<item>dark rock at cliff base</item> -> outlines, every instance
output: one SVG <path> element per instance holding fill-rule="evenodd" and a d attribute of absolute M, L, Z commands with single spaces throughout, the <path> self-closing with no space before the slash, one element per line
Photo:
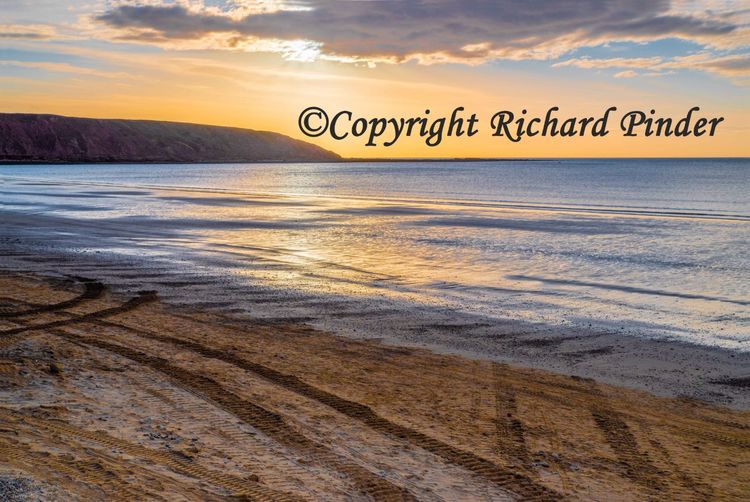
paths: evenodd
<path fill-rule="evenodd" d="M 0 114 L 0 162 L 263 162 L 324 162 L 341 160 L 338 155 L 314 145 L 276 133 L 236 128 L 183 123 L 142 120 L 93 119 L 34 114 Z"/>

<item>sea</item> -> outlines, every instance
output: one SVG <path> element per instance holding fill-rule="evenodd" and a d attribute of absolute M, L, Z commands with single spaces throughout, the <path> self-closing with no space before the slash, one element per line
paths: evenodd
<path fill-rule="evenodd" d="M 329 314 L 341 314 L 352 301 L 388 309 L 395 305 L 502 320 L 516 319 L 535 324 L 625 332 L 633 336 L 674 340 L 750 352 L 750 159 L 531 159 L 527 160 L 452 162 L 448 161 L 350 162 L 335 163 L 4 165 L 0 170 L 0 266 L 25 263 L 41 271 L 94 276 L 105 269 L 111 280 L 139 281 L 138 287 L 161 289 L 184 300 L 238 310 L 257 308 L 265 294 L 301 306 L 333 298 Z"/>

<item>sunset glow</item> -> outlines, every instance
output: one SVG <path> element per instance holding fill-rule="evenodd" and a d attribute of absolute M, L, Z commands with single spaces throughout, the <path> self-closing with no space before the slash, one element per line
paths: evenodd
<path fill-rule="evenodd" d="M 316 105 L 331 111 L 348 110 L 367 117 L 411 117 L 430 109 L 433 115 L 448 114 L 459 105 L 479 116 L 484 132 L 471 138 L 448 138 L 437 147 L 428 147 L 418 138 L 405 139 L 390 147 L 367 147 L 352 138 L 338 142 L 325 135 L 312 142 L 348 157 L 746 156 L 750 151 L 745 138 L 750 130 L 749 12 L 735 1 L 620 2 L 564 7 L 556 2 L 540 0 L 523 9 L 504 1 L 492 7 L 454 1 L 425 2 L 263 1 L 106 2 L 74 3 L 3 0 L 0 30 L 0 110 L 91 117 L 172 120 L 277 131 L 304 140 L 296 121 L 302 109 Z M 658 138 L 629 137 L 531 138 L 516 144 L 491 137 L 488 120 L 500 109 L 542 114 L 553 105 L 569 116 L 599 115 L 612 105 L 623 111 L 655 109 L 658 114 L 679 117 L 696 105 L 708 116 L 726 118 L 714 137 Z"/>

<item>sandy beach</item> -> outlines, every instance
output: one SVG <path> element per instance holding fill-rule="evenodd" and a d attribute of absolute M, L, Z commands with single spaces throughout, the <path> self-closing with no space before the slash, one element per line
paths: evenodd
<path fill-rule="evenodd" d="M 750 489 L 750 414 L 746 246 L 748 215 L 742 194 L 726 196 L 730 178 L 743 187 L 743 163 L 702 161 L 690 168 L 671 161 L 648 163 L 546 162 L 519 169 L 513 164 L 369 164 L 365 183 L 361 164 L 299 165 L 171 166 L 154 175 L 149 164 L 112 166 L 103 171 L 91 166 L 5 168 L 0 182 L 0 499 L 19 500 L 501 500 L 743 500 Z M 596 175 L 609 190 L 605 197 L 581 193 L 575 183 L 565 186 L 567 202 L 546 200 L 539 185 L 562 171 L 572 180 Z M 681 190 L 657 188 L 647 203 L 630 199 L 639 189 L 621 181 L 621 168 L 636 173 L 671 173 Z M 685 204 L 693 174 L 705 168 L 724 170 L 714 183 L 714 199 Z M 483 189 L 474 180 L 494 180 L 494 200 L 454 199 L 454 173 L 463 173 L 466 192 Z M 384 190 L 396 178 L 418 193 L 380 195 L 362 190 Z M 443 182 L 444 197 L 430 199 L 424 175 Z M 290 188 L 307 184 L 324 193 L 288 194 Z M 501 202 L 507 196 L 539 202 Z"/>
<path fill-rule="evenodd" d="M 346 339 L 294 322 L 252 320 L 163 304 L 155 293 L 143 291 L 127 297 L 110 293 L 104 283 L 87 279 L 53 280 L 5 272 L 0 279 L 0 387 L 0 487 L 8 498 L 65 496 L 79 500 L 218 500 L 236 498 L 251 500 L 565 500 L 742 500 L 750 488 L 750 414 L 688 399 L 669 399 L 588 379 L 362 340 Z"/>

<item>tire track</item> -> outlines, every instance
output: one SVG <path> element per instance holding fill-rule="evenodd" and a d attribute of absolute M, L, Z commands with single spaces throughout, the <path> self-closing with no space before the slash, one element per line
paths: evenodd
<path fill-rule="evenodd" d="M 697 416 L 692 420 L 672 414 L 669 422 L 654 413 L 642 412 L 638 415 L 630 413 L 626 410 L 619 410 L 617 414 L 642 424 L 647 417 L 659 426 L 669 427 L 686 434 L 690 434 L 707 439 L 743 448 L 750 448 L 750 438 L 746 439 L 747 434 L 740 438 L 706 430 L 699 430 L 702 421 L 707 421 L 731 429 L 747 430 L 750 425 L 707 417 Z M 582 407 L 589 408 L 592 402 L 590 394 L 604 398 L 594 382 L 585 382 L 583 387 L 539 380 L 533 380 L 533 383 L 539 386 L 548 388 L 550 392 L 541 390 L 536 390 L 527 386 L 529 382 L 507 373 L 504 377 L 518 392 L 526 393 L 566 407 Z M 562 396 L 557 393 L 561 390 L 571 391 L 569 395 Z"/>
<path fill-rule="evenodd" d="M 597 426 L 604 434 L 606 441 L 614 452 L 620 463 L 624 466 L 627 477 L 651 489 L 658 491 L 663 489 L 664 485 L 660 478 L 664 474 L 653 465 L 647 453 L 641 451 L 636 439 L 626 422 L 614 411 L 606 407 L 595 405 L 590 411 Z"/>
<path fill-rule="evenodd" d="M 535 378 L 521 377 L 502 371 L 502 378 L 519 393 L 529 394 L 568 408 L 575 406 L 589 408 L 592 402 L 590 394 L 601 395 L 592 380 L 572 376 L 579 383 L 573 384 L 568 384 L 558 381 L 550 382 Z M 670 422 L 665 421 L 656 414 L 643 413 L 636 415 L 630 413 L 626 410 L 618 410 L 620 415 L 634 421 L 641 423 L 648 417 L 660 426 L 668 427 L 683 433 L 742 448 L 750 448 L 750 439 L 739 438 L 724 434 L 711 432 L 698 429 L 702 424 L 694 422 L 708 421 L 727 428 L 745 430 L 750 429 L 750 425 L 707 417 L 696 416 L 695 421 L 673 415 Z M 146 330 L 133 328 L 119 323 L 108 323 L 112 326 L 121 328 L 142 336 L 155 337 L 160 336 Z M 218 323 L 225 328 L 249 334 L 253 333 L 231 323 L 223 323 Z M 207 322 L 182 313 L 175 316 L 197 323 L 206 324 Z M 533 389 L 528 386 L 530 382 L 540 387 L 548 388 L 551 392 Z M 562 396 L 557 393 L 562 390 L 569 391 L 568 395 Z M 183 340 L 171 338 L 171 340 L 181 341 Z M 499 370 L 503 365 L 498 365 Z M 224 361 L 232 364 L 232 361 Z"/>
<path fill-rule="evenodd" d="M 284 455 L 278 452 L 282 447 L 271 438 L 248 435 L 246 423 L 238 423 L 236 418 L 207 400 L 178 386 L 160 387 L 159 393 L 153 392 L 158 384 L 151 373 L 139 372 L 132 380 L 151 396 L 142 399 L 156 410 L 166 405 L 170 407 L 171 417 L 176 413 L 187 414 L 185 420 L 207 425 L 228 442 L 217 448 L 221 451 L 220 455 L 230 459 L 244 471 L 256 472 L 267 485 L 283 492 L 293 493 L 300 490 L 299 482 L 303 484 L 313 476 L 320 476 L 319 470 L 312 472 L 296 462 L 296 452 L 289 449 L 290 455 Z M 338 473 L 334 473 L 328 478 L 330 483 L 334 483 L 339 493 L 343 491 L 340 485 L 344 484 L 348 487 L 347 481 L 334 478 Z M 278 464 L 265 462 L 264 458 L 273 455 L 280 460 Z M 163 384 L 171 384 L 166 380 L 159 380 Z"/>
<path fill-rule="evenodd" d="M 551 433 L 550 442 L 554 452 L 563 452 L 564 450 L 559 434 L 554 425 L 549 419 L 543 408 L 539 407 L 538 412 L 545 428 Z M 562 465 L 561 459 L 559 456 L 556 458 L 551 456 L 551 464 L 553 468 L 557 473 L 560 479 L 564 491 L 569 491 L 570 485 L 565 470 Z"/>
<path fill-rule="evenodd" d="M 219 359 L 260 375 L 273 382 L 306 396 L 317 400 L 381 432 L 386 433 L 421 447 L 449 461 L 465 468 L 492 481 L 502 488 L 511 492 L 520 494 L 529 493 L 527 489 L 519 489 L 517 485 L 527 485 L 528 478 L 503 468 L 493 465 L 487 465 L 480 457 L 443 444 L 439 441 L 388 421 L 378 416 L 368 407 L 352 401 L 348 401 L 304 383 L 296 377 L 284 374 L 263 366 L 203 346 L 194 342 L 155 334 L 132 328 L 125 325 L 101 319 L 92 319 L 96 322 L 131 331 L 141 336 L 151 337 L 164 342 L 177 344 L 206 356 Z M 702 431 L 688 426 L 671 423 L 659 423 L 682 432 L 744 448 L 750 447 L 747 441 L 716 433 Z M 569 395 L 566 400 L 560 397 L 560 403 L 570 407 L 573 403 Z M 586 407 L 590 406 L 591 400 L 573 399 Z M 572 384 L 569 390 L 580 393 L 586 390 Z M 558 493 L 541 495 L 550 499 L 562 498 Z M 536 392 L 524 386 L 522 390 L 547 397 L 546 393 Z M 632 417 L 625 412 L 621 416 L 628 416 L 633 419 L 642 421 L 643 417 Z M 514 388 L 517 382 L 510 382 Z M 545 382 L 539 383 L 550 385 Z"/>
<path fill-rule="evenodd" d="M 230 354 L 224 354 L 219 351 L 205 347 L 195 342 L 158 335 L 113 322 L 95 318 L 94 322 L 105 324 L 132 331 L 140 336 L 149 337 L 167 343 L 177 344 L 208 357 L 216 358 L 255 373 L 265 378 L 273 383 L 280 384 L 279 380 L 274 380 L 275 377 L 292 380 L 285 382 L 293 386 L 283 385 L 286 387 L 308 397 L 312 397 L 312 394 L 306 394 L 304 390 L 300 391 L 298 385 L 306 386 L 313 389 L 313 393 L 321 392 L 341 401 L 345 404 L 350 403 L 355 407 L 352 413 L 357 414 L 357 406 L 362 406 L 374 414 L 371 408 L 353 401 L 349 401 L 312 386 L 291 375 L 286 375 L 261 365 L 240 359 Z M 608 434 L 604 429 L 625 430 L 625 433 L 609 432 L 613 437 L 619 435 L 625 438 L 624 443 L 629 443 L 629 439 L 633 439 L 630 445 L 636 448 L 630 450 L 640 454 L 637 443 L 625 420 L 632 420 L 640 423 L 644 423 L 644 417 L 637 417 L 627 412 L 627 410 L 617 411 L 610 409 L 605 405 L 602 409 L 597 410 L 602 418 L 596 425 L 601 430 L 611 447 Z M 582 405 L 586 408 L 590 408 L 592 404 L 592 399 L 587 399 L 585 394 L 591 390 L 576 385 L 560 386 L 555 383 L 537 381 L 542 387 L 549 386 L 557 390 L 563 389 L 573 391 L 577 396 L 551 396 L 544 392 L 528 389 L 522 385 L 520 380 L 510 378 L 507 385 L 520 393 L 527 392 L 532 395 L 537 395 L 556 401 L 569 407 L 575 407 L 577 403 Z M 657 425 L 673 428 L 683 432 L 740 447 L 746 448 L 750 446 L 750 442 L 746 441 L 739 437 L 732 437 L 728 430 L 726 435 L 719 432 L 704 432 L 692 427 L 686 420 L 680 420 L 676 423 L 667 423 L 654 414 L 652 417 Z M 747 429 L 747 424 L 719 423 L 720 426 Z M 656 472 L 656 476 L 665 474 L 656 468 L 644 452 L 647 462 Z M 612 421 L 607 418 L 606 414 L 615 414 L 619 420 Z M 409 435 L 401 435 L 401 439 L 412 442 Z M 622 455 L 613 448 L 622 464 Z M 699 422 L 704 416 L 696 419 L 695 427 L 699 426 Z M 330 406 L 330 404 L 318 398 L 317 400 Z M 368 425 L 373 426 L 364 420 L 358 419 Z M 342 411 L 335 406 L 331 406 L 338 411 Z M 507 487 L 503 487 L 511 491 L 518 492 Z M 387 421 L 387 419 L 375 415 L 383 420 Z M 639 462 L 630 462 L 636 466 Z M 709 421 L 713 421 L 708 417 L 704 418 Z M 367 419 L 365 410 L 363 417 Z M 244 367 L 249 364 L 252 368 Z M 607 425 L 608 420 L 611 424 Z M 266 374 L 262 374 L 265 370 Z"/>
<path fill-rule="evenodd" d="M 38 324 L 26 325 L 11 329 L 0 331 L 0 337 L 8 337 L 30 331 L 49 330 L 60 328 L 74 324 L 88 322 L 120 314 L 134 309 L 142 305 L 156 300 L 156 292 L 141 292 L 139 295 L 118 306 L 80 315 L 73 315 L 67 319 Z"/>
<path fill-rule="evenodd" d="M 680 500 L 694 500 L 697 502 L 709 502 L 717 499 L 716 494 L 711 486 L 707 484 L 698 482 L 680 468 L 674 461 L 670 453 L 659 440 L 652 436 L 649 438 L 649 442 L 654 449 L 659 452 L 664 461 L 669 467 L 674 475 L 685 488 L 688 491 L 680 494 Z"/>
<path fill-rule="evenodd" d="M 724 434 L 696 428 L 700 424 L 689 425 L 684 418 L 673 416 L 669 422 L 654 414 L 642 413 L 638 415 L 630 413 L 626 410 L 622 410 L 617 413 L 622 417 L 626 417 L 630 420 L 640 423 L 650 420 L 657 425 L 670 428 L 687 435 L 691 435 L 712 441 L 722 443 L 744 449 L 750 449 L 750 439 L 739 438 Z M 583 408 L 589 408 L 592 402 L 591 398 L 586 396 L 577 397 L 572 395 L 562 396 L 557 394 L 525 387 L 521 381 L 515 381 L 512 385 L 519 391 L 568 408 L 578 407 Z M 728 428 L 744 430 L 749 426 L 730 422 L 706 419 L 706 421 Z M 578 389 L 577 393 L 586 392 Z M 702 417 L 695 420 L 703 420 Z M 542 385 L 550 385 L 545 383 Z"/>
<path fill-rule="evenodd" d="M 297 502 L 298 498 L 288 494 L 269 489 L 257 483 L 207 469 L 173 452 L 163 452 L 113 437 L 102 431 L 91 431 L 79 428 L 63 422 L 51 421 L 24 415 L 18 415 L 8 410 L 0 409 L 0 415 L 6 419 L 11 418 L 15 423 L 26 424 L 33 427 L 35 431 L 44 430 L 66 435 L 78 440 L 87 440 L 109 448 L 119 449 L 130 455 L 168 467 L 173 471 L 201 481 L 205 481 L 215 486 L 221 487 L 238 496 L 244 496 L 251 500 L 261 502 Z"/>
<path fill-rule="evenodd" d="M 30 472 L 35 472 L 46 469 L 63 475 L 69 479 L 79 480 L 88 486 L 94 486 L 105 491 L 108 497 L 118 500 L 130 501 L 135 500 L 143 500 L 143 494 L 132 488 L 126 483 L 112 476 L 108 476 L 101 465 L 93 461 L 75 460 L 67 456 L 40 451 L 29 450 L 25 445 L 18 441 L 0 437 L 0 463 L 4 465 L 13 465 Z"/>
<path fill-rule="evenodd" d="M 501 454 L 509 454 L 524 467 L 530 465 L 530 457 L 526 444 L 524 428 L 520 420 L 516 418 L 517 412 L 517 406 L 516 397 L 512 390 L 503 386 L 501 377 L 496 364 L 493 364 L 494 387 L 495 393 L 495 422 L 497 443 Z"/>
<path fill-rule="evenodd" d="M 5 311 L 0 311 L 0 319 L 7 319 L 61 310 L 77 306 L 88 301 L 100 298 L 106 289 L 103 283 L 96 281 L 80 278 L 75 278 L 84 285 L 84 292 L 74 298 L 53 304 L 40 306 L 24 310 L 11 312 Z"/>
<path fill-rule="evenodd" d="M 281 416 L 240 397 L 228 390 L 212 379 L 171 364 L 165 359 L 101 340 L 57 330 L 53 333 L 70 340 L 103 349 L 134 361 L 164 374 L 191 392 L 208 399 L 224 410 L 236 416 L 249 425 L 259 430 L 278 442 L 305 454 L 317 462 L 345 474 L 358 490 L 378 500 L 387 501 L 415 500 L 413 496 L 406 490 L 373 473 L 361 466 L 340 457 L 323 445 L 308 438 L 287 424 Z"/>
<path fill-rule="evenodd" d="M 364 424 L 376 431 L 396 438 L 428 451 L 455 465 L 459 466 L 494 483 L 501 488 L 512 493 L 522 496 L 524 500 L 537 501 L 562 500 L 562 495 L 536 482 L 527 476 L 496 464 L 471 452 L 457 448 L 409 427 L 395 423 L 377 414 L 369 406 L 346 399 L 311 385 L 292 375 L 286 374 L 273 369 L 203 345 L 195 342 L 136 329 L 116 323 L 108 323 L 156 340 L 190 350 L 208 358 L 219 360 L 255 374 L 296 393 L 324 404 L 343 414 Z"/>
<path fill-rule="evenodd" d="M 468 411 L 469 420 L 472 425 L 476 426 L 479 422 L 480 412 L 482 404 L 482 392 L 478 386 L 472 386 L 470 397 L 470 405 Z M 477 374 L 477 363 L 475 362 L 472 366 L 472 380 L 479 381 Z"/>

